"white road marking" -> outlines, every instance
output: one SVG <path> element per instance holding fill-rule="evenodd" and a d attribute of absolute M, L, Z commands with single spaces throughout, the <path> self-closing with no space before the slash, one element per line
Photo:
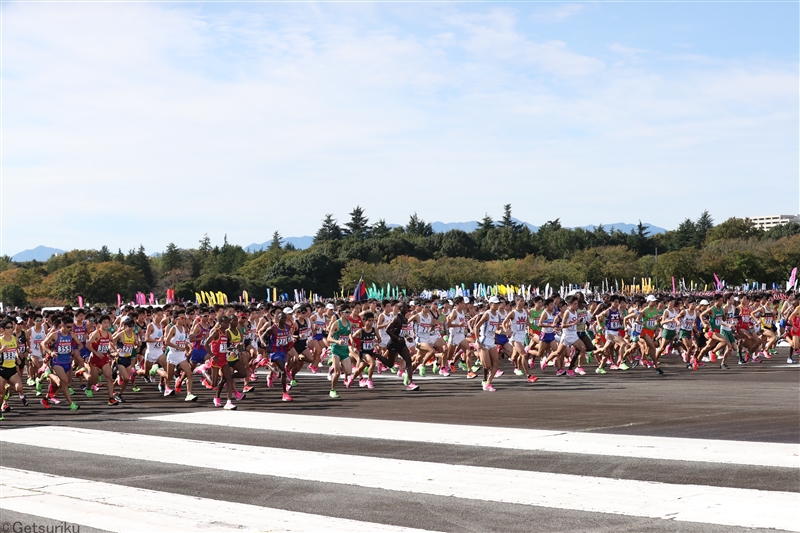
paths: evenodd
<path fill-rule="evenodd" d="M 633 458 L 676 460 L 796 468 L 800 468 L 800 444 L 767 443 L 610 434 L 590 432 L 571 432 L 397 421 L 245 411 L 228 412 L 217 410 L 148 417 L 144 419 L 172 422 L 350 437 L 393 440 L 454 445 L 491 447 L 508 449 L 613 456 Z"/>
<path fill-rule="evenodd" d="M 120 533 L 161 532 L 232 532 L 255 531 L 312 532 L 326 531 L 353 532 L 422 532 L 420 530 L 311 514 L 143 489 L 15 469 L 0 467 L 0 508 L 46 518 Z"/>
<path fill-rule="evenodd" d="M 491 468 L 283 449 L 64 427 L 45 426 L 0 431 L 0 442 L 44 448 L 58 442 L 58 450 L 123 458 L 128 461 L 142 460 L 325 483 L 335 483 L 377 489 L 592 512 L 746 527 L 758 527 L 800 531 L 800 493 L 662 483 Z M 291 468 L 283 463 L 291 457 Z M 153 452 L 158 450 L 169 450 L 168 454 Z"/>

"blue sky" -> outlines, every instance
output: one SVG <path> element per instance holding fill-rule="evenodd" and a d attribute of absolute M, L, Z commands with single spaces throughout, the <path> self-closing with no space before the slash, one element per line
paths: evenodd
<path fill-rule="evenodd" d="M 41 244 L 62 248 L 111 246 L 127 249 L 141 243 L 154 252 L 171 242 L 190 248 L 207 232 L 214 241 L 264 242 L 276 229 L 286 236 L 314 234 L 325 212 L 342 219 L 359 203 L 370 218 L 403 224 L 414 210 L 426 220 L 460 221 L 500 215 L 504 203 L 512 203 L 515 217 L 538 225 L 557 216 L 566 226 L 641 220 L 669 228 L 707 208 L 715 218 L 797 212 L 800 195 L 798 92 L 798 3 L 304 3 L 300 4 L 3 3 L 3 252 L 11 254 Z"/>

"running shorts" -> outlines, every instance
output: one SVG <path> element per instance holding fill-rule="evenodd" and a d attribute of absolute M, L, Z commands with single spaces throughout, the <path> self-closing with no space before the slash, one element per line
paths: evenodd
<path fill-rule="evenodd" d="M 104 354 L 99 357 L 93 354 L 89 359 L 89 364 L 95 368 L 102 369 L 106 364 L 110 364 L 110 359 L 108 355 Z"/>
<path fill-rule="evenodd" d="M 286 363 L 287 353 L 285 352 L 277 352 L 270 354 L 270 360 L 271 362 L 275 362 L 279 361 L 285 364 Z"/>
<path fill-rule="evenodd" d="M 663 329 L 661 335 L 662 339 L 667 340 L 672 340 L 676 337 L 677 331 L 672 329 L 665 329 L 667 328 Z"/>
<path fill-rule="evenodd" d="M 690 330 L 680 329 L 678 337 L 679 339 L 692 338 L 692 331 Z"/>
<path fill-rule="evenodd" d="M 120 366 L 127 368 L 131 366 L 132 361 L 132 357 L 130 356 L 126 356 L 122 357 L 122 356 L 117 358 L 117 365 Z"/>
<path fill-rule="evenodd" d="M 8 381 L 9 379 L 15 375 L 17 375 L 17 370 L 16 366 L 11 368 L 5 367 L 0 367 L 0 377 Z"/>
<path fill-rule="evenodd" d="M 194 364 L 202 364 L 205 359 L 207 354 L 207 350 L 192 349 L 191 356 L 191 362 Z"/>

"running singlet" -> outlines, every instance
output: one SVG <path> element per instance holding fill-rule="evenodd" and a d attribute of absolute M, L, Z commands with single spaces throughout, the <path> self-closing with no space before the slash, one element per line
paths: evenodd
<path fill-rule="evenodd" d="M 227 353 L 227 361 L 234 361 L 238 360 L 239 356 L 239 348 L 241 344 L 242 340 L 242 334 L 238 328 L 228 329 L 228 332 L 230 341 L 230 345 L 229 349 Z"/>
<path fill-rule="evenodd" d="M 332 346 L 332 353 L 342 358 L 349 356 L 348 344 L 349 346 L 349 336 L 351 332 L 352 323 L 348 320 L 346 327 L 340 318 L 337 322 L 338 326 L 337 330 L 333 335 L 334 340 L 344 340 L 343 346 L 335 342 Z"/>
<path fill-rule="evenodd" d="M 71 363 L 71 357 L 73 349 L 73 340 L 72 335 L 63 335 L 59 332 L 56 339 L 56 355 L 54 361 L 54 363 L 61 365 L 67 365 Z"/>
<path fill-rule="evenodd" d="M 678 329 L 679 325 L 674 320 L 679 313 L 676 309 L 670 310 L 671 309 L 666 309 L 667 314 L 667 318 L 662 325 L 663 329 L 674 331 Z"/>
<path fill-rule="evenodd" d="M 529 319 L 529 329 L 535 333 L 539 333 L 543 329 L 539 325 L 539 319 L 545 309 L 537 310 L 535 308 L 530 310 Z"/>
<path fill-rule="evenodd" d="M 200 338 L 192 343 L 193 350 L 198 350 L 204 353 L 206 352 L 205 348 L 202 343 L 202 342 L 207 336 L 210 330 L 204 326 L 200 325 Z"/>
<path fill-rule="evenodd" d="M 286 353 L 291 346 L 291 331 L 289 327 L 282 329 L 275 323 L 273 330 L 273 334 L 271 335 L 268 350 L 270 354 L 281 353 Z"/>
<path fill-rule="evenodd" d="M 658 317 L 661 313 L 659 312 L 657 308 L 645 308 L 643 312 L 643 329 L 654 331 L 658 324 Z"/>
<path fill-rule="evenodd" d="M 524 310 L 520 311 L 515 309 L 514 312 L 514 319 L 511 326 L 512 332 L 516 334 L 521 333 L 526 333 L 527 329 L 528 321 L 528 314 Z"/>
<path fill-rule="evenodd" d="M 31 354 L 36 357 L 41 358 L 42 355 L 41 350 L 41 343 L 46 337 L 46 332 L 43 328 L 42 331 L 38 332 L 34 329 L 30 329 L 31 350 Z"/>
<path fill-rule="evenodd" d="M 500 317 L 499 313 L 494 314 L 493 315 L 491 311 L 487 311 L 488 315 L 488 320 L 485 321 L 481 326 L 480 334 L 481 340 L 494 340 L 493 337 L 495 335 L 496 331 L 500 324 Z M 482 344 L 486 344 L 483 341 Z"/>
<path fill-rule="evenodd" d="M 121 353 L 118 357 L 132 357 L 134 353 L 135 346 L 136 334 L 132 332 L 130 336 L 127 335 L 127 333 L 123 332 L 122 343 L 122 348 Z"/>
<path fill-rule="evenodd" d="M 687 311 L 681 321 L 680 329 L 687 331 L 691 331 L 692 330 L 696 320 L 696 313 L 690 315 Z"/>
<path fill-rule="evenodd" d="M 376 334 L 374 329 L 368 332 L 362 328 L 361 333 L 361 344 L 360 353 L 365 354 L 372 355 L 374 354 L 374 350 Z"/>
<path fill-rule="evenodd" d="M 297 326 L 297 331 L 298 339 L 302 341 L 307 341 L 312 335 L 312 326 L 308 319 L 302 322 L 298 319 L 296 322 Z"/>
<path fill-rule="evenodd" d="M 719 332 L 721 323 L 723 319 L 724 310 L 718 309 L 715 305 L 712 309 L 712 313 L 710 317 L 709 323 L 711 328 L 713 332 Z"/>
<path fill-rule="evenodd" d="M 621 327 L 620 312 L 617 310 L 610 309 L 607 315 L 606 326 L 606 330 L 611 333 L 618 334 Z"/>
<path fill-rule="evenodd" d="M 94 341 L 93 346 L 94 350 L 103 355 L 109 354 L 110 337 L 104 337 L 101 335 L 99 335 L 97 340 Z"/>
<path fill-rule="evenodd" d="M 3 353 L 2 368 L 16 368 L 16 363 L 18 348 L 17 339 L 12 334 L 12 339 L 8 342 L 0 336 L 0 345 L 7 350 Z"/>

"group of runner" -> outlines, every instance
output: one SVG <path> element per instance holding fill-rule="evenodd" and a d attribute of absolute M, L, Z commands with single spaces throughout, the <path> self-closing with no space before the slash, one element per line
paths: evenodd
<path fill-rule="evenodd" d="M 213 406 L 231 410 L 254 389 L 261 368 L 270 389 L 279 381 L 283 401 L 292 401 L 291 392 L 303 367 L 315 374 L 327 367 L 331 398 L 339 398 L 339 384 L 374 389 L 374 374 L 390 372 L 401 378 L 406 391 L 418 390 L 412 376 L 433 372 L 446 378 L 462 371 L 468 380 L 480 376 L 483 390 L 494 392 L 493 380 L 503 374 L 499 361 L 509 358 L 515 375 L 533 384 L 552 365 L 556 376 L 584 375 L 589 363 L 597 374 L 643 366 L 663 375 L 659 359 L 673 353 L 692 371 L 711 363 L 725 370 L 735 353 L 739 365 L 758 363 L 777 354 L 777 342 L 784 338 L 790 343 L 789 364 L 800 358 L 800 300 L 791 290 L 785 294 L 759 293 L 721 293 L 706 297 L 662 295 L 575 294 L 508 301 L 497 296 L 476 302 L 462 296 L 451 300 L 383 301 L 241 305 L 169 304 L 162 307 L 135 307 L 49 310 L 29 309 L 0 314 L 0 355 L 0 391 L 4 392 L 2 414 L 12 410 L 8 400 L 15 392 L 27 407 L 26 387 L 32 388 L 45 410 L 63 402 L 73 411 L 77 411 L 76 390 L 91 399 L 104 388 L 109 407 L 128 401 L 127 392 L 140 392 L 140 386 L 156 387 L 165 396 L 184 395 L 184 401 L 197 402 L 195 376 L 201 386 L 210 390 Z"/>

